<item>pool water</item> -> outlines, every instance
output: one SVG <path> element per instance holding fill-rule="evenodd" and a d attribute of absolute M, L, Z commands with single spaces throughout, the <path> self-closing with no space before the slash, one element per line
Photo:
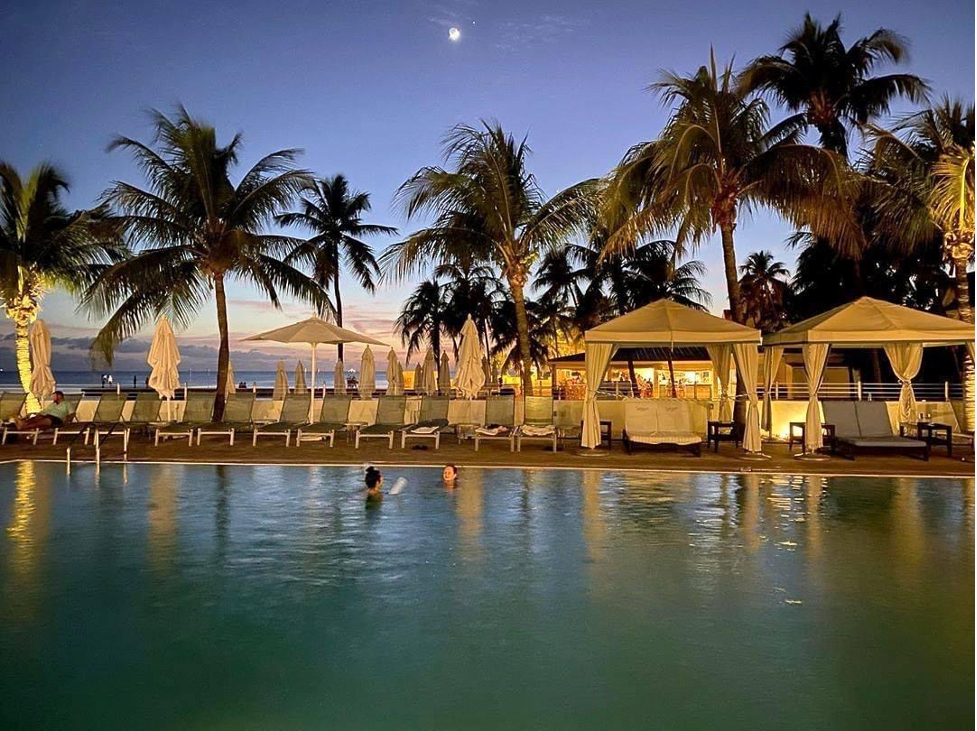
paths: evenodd
<path fill-rule="evenodd" d="M 80 466 L 66 477 L 63 465 L 25 462 L 0 466 L 0 728 L 279 728 L 645 728 L 676 729 L 973 728 L 974 718 L 974 481 L 648 474 L 605 471 L 463 470 L 457 489 L 445 491 L 438 470 L 385 468 L 388 486 L 404 475 L 408 488 L 373 510 L 363 507 L 360 469 L 181 465 Z"/>

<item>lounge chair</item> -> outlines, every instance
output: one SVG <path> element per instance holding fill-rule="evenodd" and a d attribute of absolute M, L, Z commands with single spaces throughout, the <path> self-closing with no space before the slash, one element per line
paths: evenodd
<path fill-rule="evenodd" d="M 155 392 L 149 391 L 139 391 L 137 395 L 131 412 L 126 424 L 130 431 L 149 433 L 154 426 L 162 425 L 164 421 L 161 417 L 163 402 Z"/>
<path fill-rule="evenodd" d="M 9 427 L 12 434 L 17 430 L 13 420 L 21 414 L 26 400 L 26 395 L 22 392 L 9 392 L 5 391 L 0 394 L 0 424 L 2 424 L 3 434 L 0 444 L 5 443 L 6 436 Z"/>
<path fill-rule="evenodd" d="M 66 435 L 83 435 L 86 446 L 94 431 L 105 433 L 118 426 L 121 419 L 127 396 L 122 394 L 108 393 L 100 396 L 91 420 L 84 422 L 75 421 L 53 429 L 53 444 L 57 444 L 59 436 Z"/>
<path fill-rule="evenodd" d="M 834 437 L 832 448 L 853 461 L 858 450 L 895 450 L 911 453 L 918 453 L 923 460 L 929 460 L 930 445 L 925 441 L 894 435 L 885 402 L 879 401 L 823 401 L 822 406 L 825 422 L 834 425 Z"/>
<path fill-rule="evenodd" d="M 696 456 L 701 456 L 702 436 L 695 431 L 691 401 L 680 399 L 625 399 L 625 423 L 622 436 L 627 453 L 632 453 L 636 445 L 687 449 Z"/>
<path fill-rule="evenodd" d="M 491 396 L 486 399 L 484 426 L 476 427 L 473 434 L 475 451 L 478 451 L 481 441 L 509 441 L 510 451 L 515 451 L 515 439 L 516 435 L 515 420 L 515 397 L 511 395 L 501 395 L 499 396 Z"/>
<path fill-rule="evenodd" d="M 215 398 L 215 394 L 201 391 L 188 391 L 184 410 L 180 421 L 160 426 L 155 429 L 154 444 L 158 446 L 160 439 L 187 437 L 188 441 L 188 446 L 192 446 L 194 433 L 197 426 L 210 422 L 212 418 Z"/>
<path fill-rule="evenodd" d="M 349 427 L 348 420 L 352 397 L 347 395 L 335 395 L 325 397 L 320 408 L 317 421 L 313 423 L 306 423 L 296 428 L 296 447 L 304 441 L 328 440 L 331 448 L 334 444 L 335 433 L 348 431 Z"/>
<path fill-rule="evenodd" d="M 406 401 L 406 396 L 384 396 L 379 397 L 378 401 L 377 416 L 374 424 L 357 429 L 355 436 L 355 446 L 358 450 L 361 439 L 387 439 L 389 448 L 393 450 L 395 433 L 404 428 Z"/>
<path fill-rule="evenodd" d="M 557 452 L 559 433 L 554 421 L 554 402 L 552 396 L 525 396 L 523 424 L 517 429 L 516 440 L 516 451 L 521 451 L 522 441 L 540 441 L 552 445 L 552 451 Z"/>
<path fill-rule="evenodd" d="M 227 436 L 229 440 L 229 446 L 233 446 L 236 433 L 250 430 L 254 428 L 253 413 L 255 398 L 254 392 L 228 394 L 226 398 L 223 421 L 213 421 L 197 426 L 196 431 L 196 443 L 199 447 L 203 436 Z"/>
<path fill-rule="evenodd" d="M 284 437 L 286 448 L 290 445 L 292 431 L 305 424 L 309 413 L 309 404 L 310 396 L 306 394 L 294 393 L 287 393 L 284 398 L 281 412 L 277 421 L 271 423 L 255 426 L 253 432 L 252 443 L 255 447 L 259 436 L 271 436 Z"/>
<path fill-rule="evenodd" d="M 108 394 L 104 395 L 89 427 L 89 433 L 86 437 L 86 444 L 89 436 L 94 436 L 95 445 L 98 446 L 101 441 L 113 435 L 118 435 L 122 437 L 125 451 L 127 451 L 131 427 L 123 417 L 123 413 L 129 394 Z"/>
<path fill-rule="evenodd" d="M 454 429 L 449 425 L 448 412 L 450 401 L 450 396 L 422 396 L 420 412 L 417 422 L 401 430 L 401 448 L 405 448 L 408 439 L 433 439 L 435 448 L 439 450 L 441 433 Z"/>
<path fill-rule="evenodd" d="M 55 432 L 53 428 L 43 429 L 36 428 L 32 429 L 19 430 L 14 423 L 9 423 L 4 426 L 1 444 L 6 442 L 7 435 L 24 436 L 29 437 L 35 446 L 41 433 Z M 77 409 L 82 399 L 82 394 L 65 395 L 65 402 L 72 406 L 70 415 L 64 424 L 69 424 L 73 423 L 76 415 Z"/>

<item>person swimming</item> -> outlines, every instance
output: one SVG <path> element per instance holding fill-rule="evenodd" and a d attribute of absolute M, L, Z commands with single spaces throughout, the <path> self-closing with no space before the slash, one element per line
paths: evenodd
<path fill-rule="evenodd" d="M 370 466 L 366 470 L 364 479 L 366 484 L 365 497 L 367 504 L 378 504 L 382 501 L 384 496 L 382 491 L 383 479 L 382 473 L 374 467 Z"/>
<path fill-rule="evenodd" d="M 445 487 L 452 490 L 456 485 L 458 474 L 458 468 L 453 464 L 448 464 L 443 467 L 442 476 Z"/>

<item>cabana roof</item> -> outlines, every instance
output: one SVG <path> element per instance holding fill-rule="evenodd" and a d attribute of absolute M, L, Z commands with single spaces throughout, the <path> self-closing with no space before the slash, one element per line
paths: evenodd
<path fill-rule="evenodd" d="M 762 336 L 758 330 L 697 310 L 681 305 L 670 300 L 662 299 L 652 303 L 586 331 L 585 342 L 589 344 L 606 343 L 627 347 L 689 345 L 699 345 L 760 342 Z"/>
<path fill-rule="evenodd" d="M 763 338 L 764 346 L 785 346 L 824 343 L 836 347 L 878 347 L 894 343 L 914 343 L 929 346 L 963 344 L 974 341 L 975 331 L 971 324 L 869 297 L 864 297 L 790 326 Z"/>

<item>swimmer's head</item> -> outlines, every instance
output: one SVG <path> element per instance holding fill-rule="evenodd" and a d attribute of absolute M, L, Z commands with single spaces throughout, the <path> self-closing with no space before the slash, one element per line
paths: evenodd
<path fill-rule="evenodd" d="M 453 464 L 446 464 L 443 469 L 442 475 L 445 482 L 453 482 L 456 480 L 458 473 L 457 467 Z"/>
<path fill-rule="evenodd" d="M 365 483 L 368 488 L 374 488 L 382 484 L 382 476 L 381 471 L 371 466 L 366 469 L 365 476 Z"/>

